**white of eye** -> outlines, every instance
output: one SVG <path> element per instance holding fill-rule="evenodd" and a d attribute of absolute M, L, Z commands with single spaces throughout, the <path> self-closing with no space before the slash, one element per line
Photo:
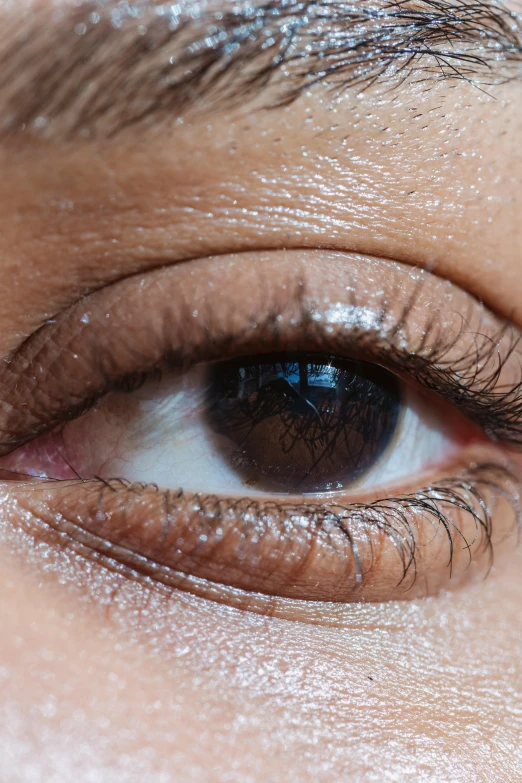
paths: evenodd
<path fill-rule="evenodd" d="M 218 444 L 205 419 L 205 368 L 197 368 L 183 375 L 166 374 L 159 380 L 150 380 L 139 390 L 130 394 L 110 394 L 95 408 L 79 419 L 68 424 L 63 432 L 68 460 L 82 476 L 120 477 L 133 482 L 154 483 L 163 488 L 228 495 L 263 495 L 267 494 L 249 486 L 231 465 L 231 447 L 223 438 Z M 454 445 L 443 415 L 414 389 L 408 389 L 396 435 L 374 467 L 355 485 L 366 490 L 415 476 L 433 465 L 442 464 L 452 452 Z"/>

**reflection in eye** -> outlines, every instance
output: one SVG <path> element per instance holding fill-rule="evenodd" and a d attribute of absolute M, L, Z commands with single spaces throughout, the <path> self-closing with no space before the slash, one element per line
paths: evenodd
<path fill-rule="evenodd" d="M 386 449 L 396 431 L 401 407 L 397 379 L 388 372 L 374 365 L 302 355 L 259 360 L 254 359 L 217 364 L 211 368 L 206 400 L 209 426 L 214 433 L 232 447 L 231 462 L 248 484 L 260 489 L 294 493 L 322 492 L 341 489 L 351 484 L 373 466 Z"/>
<path fill-rule="evenodd" d="M 345 491 L 355 486 L 378 487 L 417 473 L 451 455 L 458 447 L 456 435 L 436 407 L 391 373 L 375 364 L 302 354 L 289 354 L 268 359 L 258 356 L 200 366 L 187 373 L 170 372 L 156 373 L 136 391 L 111 393 L 86 414 L 2 461 L 3 466 L 30 474 L 60 478 L 115 478 L 196 492 L 264 494 L 279 493 L 296 495 Z"/>

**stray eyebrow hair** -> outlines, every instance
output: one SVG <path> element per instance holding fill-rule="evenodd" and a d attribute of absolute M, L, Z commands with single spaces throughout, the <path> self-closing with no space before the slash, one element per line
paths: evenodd
<path fill-rule="evenodd" d="M 522 56 L 522 30 L 520 17 L 495 0 L 319 0 L 283 0 L 230 3 L 217 0 L 181 0 L 178 4 L 143 1 L 87 0 L 79 3 L 36 7 L 28 13 L 11 12 L 0 47 L 0 107 L 4 106 L 1 126 L 7 134 L 29 129 L 45 132 L 58 122 L 66 136 L 113 135 L 132 124 L 182 115 L 190 110 L 208 110 L 259 100 L 264 108 L 288 104 L 316 83 L 323 82 L 337 95 L 349 88 L 365 89 L 380 83 L 392 89 L 406 80 L 465 80 L 481 86 L 504 82 L 519 73 Z"/>

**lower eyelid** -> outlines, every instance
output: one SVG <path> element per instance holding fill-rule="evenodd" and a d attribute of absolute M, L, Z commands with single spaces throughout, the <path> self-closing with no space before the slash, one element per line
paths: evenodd
<path fill-rule="evenodd" d="M 258 502 L 252 499 L 231 499 L 183 494 L 113 481 L 69 482 L 20 486 L 11 493 L 22 509 L 51 529 L 82 545 L 89 555 L 102 556 L 164 586 L 184 589 L 211 597 L 236 605 L 249 601 L 248 595 L 326 602 L 382 601 L 423 596 L 462 582 L 467 577 L 485 576 L 501 543 L 510 542 L 519 525 L 518 480 L 506 464 L 497 463 L 462 470 L 457 477 L 435 481 L 427 491 L 370 504 L 330 504 Z M 237 590 L 248 596 L 239 600 Z M 264 611 L 262 600 L 257 611 Z"/>

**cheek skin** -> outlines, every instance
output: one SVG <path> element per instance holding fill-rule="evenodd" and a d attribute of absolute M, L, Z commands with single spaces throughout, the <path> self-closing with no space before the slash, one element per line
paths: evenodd
<path fill-rule="evenodd" d="M 1 705 L 5 753 L 0 754 L 0 780 L 27 781 L 34 763 L 45 783 L 67 780 L 140 781 L 279 781 L 381 781 L 385 773 L 391 780 L 473 782 L 479 780 L 517 781 L 522 758 L 520 704 L 522 685 L 519 620 L 522 603 L 522 557 L 516 553 L 508 566 L 481 585 L 420 602 L 349 607 L 330 625 L 292 622 L 253 615 L 180 593 L 164 594 L 64 551 L 60 553 L 41 544 L 31 547 L 6 525 L 1 531 L 0 612 L 2 627 Z"/>

